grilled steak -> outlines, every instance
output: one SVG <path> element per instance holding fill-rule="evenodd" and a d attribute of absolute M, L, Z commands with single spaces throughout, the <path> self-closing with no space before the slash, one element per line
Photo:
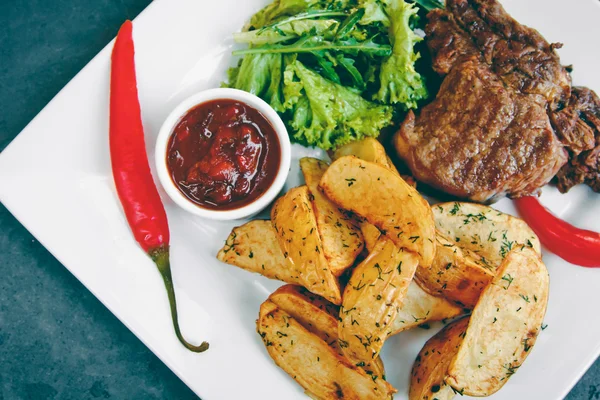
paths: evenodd
<path fill-rule="evenodd" d="M 598 191 L 599 179 L 600 103 L 594 93 L 584 88 L 571 88 L 570 76 L 554 51 L 561 45 L 548 43 L 538 32 L 515 21 L 496 0 L 446 0 L 446 10 L 433 10 L 427 15 L 426 40 L 431 54 L 433 69 L 445 78 L 436 99 L 422 110 L 418 118 L 410 111 L 395 138 L 395 145 L 399 154 L 406 162 L 416 178 L 453 195 L 481 202 L 490 201 L 503 196 L 518 197 L 535 193 L 556 175 L 560 189 L 567 191 L 573 184 L 585 182 Z"/>
<path fill-rule="evenodd" d="M 500 76 L 506 85 L 526 94 L 538 94 L 544 96 L 553 109 L 561 100 L 569 98 L 571 81 L 568 72 L 562 67 L 558 56 L 554 49 L 562 45 L 550 44 L 535 30 L 520 24 L 509 15 L 496 0 L 451 0 L 446 3 L 448 8 L 460 26 L 470 37 L 481 53 L 485 62 L 491 66 L 493 71 Z"/>
<path fill-rule="evenodd" d="M 573 87 L 571 97 L 562 109 L 551 114 L 552 123 L 561 141 L 569 147 L 569 162 L 563 166 L 556 176 L 558 190 L 564 193 L 576 184 L 583 183 L 589 185 L 595 192 L 600 192 L 600 100 L 596 94 L 588 88 L 578 87 Z"/>
<path fill-rule="evenodd" d="M 488 65 L 474 58 L 462 62 L 445 78 L 435 101 L 423 109 L 417 121 L 412 113 L 408 115 L 395 139 L 397 150 L 411 168 L 416 178 L 451 194 L 482 202 L 488 201 L 505 194 L 516 196 L 530 194 L 550 180 L 567 160 L 567 154 L 553 131 L 545 109 L 545 103 L 533 101 L 531 97 L 506 88 L 500 78 L 492 72 Z"/>

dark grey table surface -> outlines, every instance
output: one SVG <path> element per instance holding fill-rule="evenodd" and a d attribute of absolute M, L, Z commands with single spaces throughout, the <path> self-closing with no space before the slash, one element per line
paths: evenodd
<path fill-rule="evenodd" d="M 192 399 L 196 397 L 182 382 L 55 259 L 32 236 L 4 207 L 0 205 L 0 257 L 1 261 L 0 296 L 0 399 L 81 399 L 104 398 L 129 399 Z M 0 9 L 0 152 L 74 75 L 116 35 L 119 26 L 127 18 L 132 19 L 151 1 L 145 0 L 1 0 Z M 568 396 L 569 400 L 600 400 L 600 361 L 597 361 Z"/>

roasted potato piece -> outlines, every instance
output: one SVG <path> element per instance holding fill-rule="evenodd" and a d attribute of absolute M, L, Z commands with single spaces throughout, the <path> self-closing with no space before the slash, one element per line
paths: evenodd
<path fill-rule="evenodd" d="M 365 246 L 368 252 L 372 251 L 381 235 L 381 231 L 377 227 L 366 221 L 363 221 L 360 226 L 363 237 L 364 238 Z"/>
<path fill-rule="evenodd" d="M 409 286 L 408 291 L 393 323 L 392 334 L 413 328 L 425 323 L 430 322 L 453 318 L 464 312 L 462 308 L 455 305 L 442 297 L 435 296 L 422 289 L 421 286 L 413 281 Z M 361 226 L 365 243 L 365 247 L 371 252 L 382 233 L 373 225 L 365 221 Z M 415 276 L 415 280 L 421 268 L 418 267 Z"/>
<path fill-rule="evenodd" d="M 444 297 L 460 304 L 468 308 L 473 308 L 477 302 L 482 291 L 493 278 L 495 269 L 489 265 L 485 264 L 486 260 L 467 249 L 462 249 L 438 231 L 436 235 L 436 253 L 433 263 L 428 267 L 419 267 L 416 272 L 415 279 L 432 294 Z"/>
<path fill-rule="evenodd" d="M 461 393 L 473 396 L 488 396 L 499 390 L 523 363 L 535 343 L 543 321 L 547 306 L 549 286 L 549 277 L 547 269 L 534 249 L 525 246 L 514 249 L 507 254 L 499 268 L 495 277 L 482 293 L 479 300 L 472 313 L 466 334 L 455 357 L 449 367 L 446 382 Z"/>
<path fill-rule="evenodd" d="M 268 300 L 261 305 L 259 317 L 257 321 L 257 329 L 269 354 L 278 366 L 292 377 L 308 392 L 317 399 L 390 399 L 395 391 L 391 385 L 382 379 L 373 379 L 361 368 L 354 365 L 346 358 L 340 355 L 323 340 L 303 327 L 298 321 L 272 301 Z"/>
<path fill-rule="evenodd" d="M 402 331 L 414 328 L 424 323 L 438 321 L 453 318 L 465 313 L 464 309 L 456 305 L 441 297 L 434 296 L 428 293 L 423 289 L 413 280 L 408 287 L 408 291 L 400 307 L 392 325 L 392 335 L 396 334 Z"/>
<path fill-rule="evenodd" d="M 385 167 L 350 156 L 345 156 L 332 163 L 325 173 L 320 183 L 321 187 L 328 198 L 341 207 L 357 214 L 376 226 L 383 232 L 400 248 L 404 248 L 418 255 L 421 265 L 429 266 L 433 259 L 435 252 L 434 242 L 435 238 L 435 230 L 432 212 L 428 204 L 413 187 L 409 186 L 403 179 Z"/>
<path fill-rule="evenodd" d="M 348 143 L 336 150 L 332 157 L 333 161 L 346 156 L 354 156 L 360 159 L 378 164 L 393 170 L 397 173 L 382 144 L 376 139 L 368 137 L 361 140 Z"/>
<path fill-rule="evenodd" d="M 378 355 L 386 339 L 393 331 L 393 324 L 418 264 L 418 256 L 414 253 L 400 249 L 387 237 L 381 237 L 368 257 L 355 268 L 343 294 L 343 302 L 340 312 L 339 339 L 345 355 L 354 362 L 368 362 Z"/>
<path fill-rule="evenodd" d="M 412 176 L 406 175 L 401 175 L 390 158 L 379 140 L 369 137 L 368 138 L 346 144 L 334 152 L 332 156 L 332 160 L 336 160 L 344 156 L 348 156 L 352 155 L 366 161 L 373 162 L 388 168 L 400 176 L 411 186 L 416 187 L 416 182 Z"/>
<path fill-rule="evenodd" d="M 464 313 L 463 308 L 455 305 L 444 298 L 430 294 L 413 281 L 409 286 L 408 291 L 404 299 L 392 326 L 392 335 L 412 328 L 425 323 L 430 322 L 453 318 Z M 371 252 L 382 233 L 373 225 L 367 222 L 363 222 L 361 228 L 365 242 L 365 247 Z M 422 268 L 418 267 L 415 276 L 415 281 L 417 276 Z M 433 264 L 436 264 L 438 248 Z"/>
<path fill-rule="evenodd" d="M 470 308 L 474 307 L 481 292 L 494 276 L 493 270 L 476 254 L 467 249 L 463 249 L 457 246 L 438 232 L 436 232 L 436 253 L 432 264 L 428 267 L 418 267 L 414 278 L 428 291 L 435 296 L 440 296 L 459 303 L 465 307 Z M 371 251 L 381 233 L 374 225 L 364 222 L 361 227 L 367 250 Z"/>
<path fill-rule="evenodd" d="M 368 137 L 364 139 L 346 144 L 334 152 L 332 158 L 334 161 L 344 156 L 354 156 L 368 162 L 373 162 L 389 169 L 396 174 L 400 176 L 400 174 L 387 154 L 382 144 L 376 139 Z M 366 249 L 370 252 L 375 244 L 380 235 L 380 231 L 370 223 L 363 221 L 360 225 L 364 237 Z M 412 177 L 408 178 L 404 176 L 401 176 L 409 185 L 416 188 L 416 183 Z"/>
<path fill-rule="evenodd" d="M 469 322 L 469 317 L 467 316 L 451 323 L 430 339 L 426 343 L 418 355 L 412 369 L 409 390 L 409 400 L 449 400 L 453 398 L 456 392 L 443 380 L 447 377 L 448 367 L 456 355 L 462 341 Z"/>
<path fill-rule="evenodd" d="M 459 202 L 448 202 L 432 206 L 436 226 L 439 231 L 462 248 L 468 249 L 479 255 L 485 262 L 495 270 L 500 264 L 506 255 L 512 249 L 520 246 L 531 247 L 539 254 L 541 254 L 540 243 L 536 235 L 523 220 L 498 211 L 490 207 L 478 204 Z"/>
<path fill-rule="evenodd" d="M 271 220 L 277 236 L 284 258 L 287 258 L 292 265 L 291 277 L 288 281 L 295 279 L 310 291 L 321 296 L 335 304 L 341 304 L 341 294 L 338 280 L 331 271 L 323 250 L 323 244 L 320 237 L 310 195 L 307 186 L 301 186 L 290 190 L 275 202 L 271 212 Z"/>
<path fill-rule="evenodd" d="M 318 296 L 311 293 L 306 289 L 300 286 L 294 285 L 284 285 L 279 288 L 269 296 L 269 300 L 276 304 L 283 310 L 289 314 L 308 330 L 312 333 L 318 336 L 332 347 L 338 349 L 338 345 L 337 341 L 338 335 L 338 321 L 339 307 Z"/>
<path fill-rule="evenodd" d="M 397 173 L 397 170 L 387 155 L 383 146 L 378 140 L 369 137 L 358 141 L 351 142 L 343 146 L 336 150 L 332 157 L 333 161 L 345 156 L 354 156 L 363 160 L 375 163 L 387 168 Z M 365 242 L 365 246 L 369 252 L 371 252 L 381 234 L 378 228 L 366 221 L 362 221 L 360 224 L 361 231 Z"/>
<path fill-rule="evenodd" d="M 254 220 L 233 229 L 225 244 L 217 254 L 217 258 L 221 261 L 262 275 L 268 278 L 280 280 L 286 282 L 304 284 L 303 280 L 297 274 L 293 264 L 285 258 L 279 244 L 276 233 L 269 220 Z"/>
<path fill-rule="evenodd" d="M 319 337 L 327 343 L 341 355 L 345 356 L 338 342 L 338 325 L 339 307 L 318 296 L 311 293 L 303 287 L 295 285 L 283 285 L 268 297 L 273 302 L 295 319 L 306 329 Z M 364 365 L 363 369 L 370 375 L 382 378 L 385 374 L 384 367 L 381 358 L 377 357 L 373 362 Z"/>
<path fill-rule="evenodd" d="M 337 206 L 324 196 L 320 191 L 318 186 L 322 176 L 328 167 L 327 163 L 314 158 L 302 158 L 299 163 L 307 186 L 312 196 L 312 203 L 323 247 L 324 254 L 334 275 L 339 276 L 349 267 L 351 267 L 363 248 L 363 239 L 360 231 L 352 217 L 340 211 Z"/>

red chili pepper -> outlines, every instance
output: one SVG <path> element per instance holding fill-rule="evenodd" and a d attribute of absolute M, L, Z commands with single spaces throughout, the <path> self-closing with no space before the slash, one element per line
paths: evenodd
<path fill-rule="evenodd" d="M 521 216 L 530 226 L 538 236 L 544 246 L 568 262 L 585 267 L 600 267 L 600 234 L 592 231 L 577 228 L 555 216 L 534 197 L 525 197 L 514 200 L 517 208 Z"/>
<path fill-rule="evenodd" d="M 205 341 L 199 346 L 190 345 L 183 337 L 179 329 L 176 301 L 169 260 L 169 229 L 166 213 L 151 174 L 146 151 L 140 106 L 138 97 L 134 57 L 134 47 L 131 21 L 126 21 L 121 27 L 116 39 L 112 53 L 110 95 L 110 150 L 113 175 L 117 191 L 127 219 L 136 240 L 156 264 L 164 282 L 167 291 L 175 333 L 180 342 L 191 351 L 200 352 L 207 350 L 209 346 Z"/>

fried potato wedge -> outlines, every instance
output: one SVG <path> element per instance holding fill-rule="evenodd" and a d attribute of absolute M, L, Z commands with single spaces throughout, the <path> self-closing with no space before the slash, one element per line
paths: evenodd
<path fill-rule="evenodd" d="M 332 158 L 334 161 L 344 156 L 354 156 L 362 160 L 375 163 L 389 169 L 396 174 L 401 177 L 411 186 L 416 188 L 416 181 L 411 177 L 401 176 L 392 161 L 387 154 L 381 142 L 373 138 L 369 137 L 364 139 L 346 144 L 334 152 Z M 369 237 L 364 237 L 366 247 L 369 253 L 375 244 L 380 235 L 380 231 L 370 223 L 363 221 L 360 225 L 363 235 L 369 235 Z"/>
<path fill-rule="evenodd" d="M 299 322 L 302 326 L 310 332 L 318 336 L 341 355 L 345 356 L 338 342 L 338 325 L 339 307 L 318 296 L 313 294 L 301 286 L 293 285 L 284 285 L 278 289 L 269 296 L 269 300 L 276 304 L 284 311 Z M 364 365 L 363 368 L 369 375 L 381 378 L 385 376 L 384 366 L 381 358 L 377 357 L 373 362 Z"/>
<path fill-rule="evenodd" d="M 292 285 L 284 285 L 271 295 L 271 300 L 298 319 L 303 325 L 305 319 L 292 313 L 292 309 L 314 311 L 314 306 L 306 307 L 307 300 L 334 317 L 328 318 L 320 313 L 310 317 L 313 325 L 318 326 L 319 332 L 324 332 L 332 337 L 335 333 L 336 343 L 333 347 L 340 348 L 337 344 L 339 307 L 313 294 L 302 286 L 300 280 L 291 275 L 293 266 L 283 255 L 278 243 L 274 228 L 269 220 L 254 220 L 234 229 L 227 240 L 226 244 L 219 252 L 217 258 L 221 261 L 247 270 L 251 272 L 259 273 L 269 278 L 285 281 L 291 281 Z M 451 318 L 459 314 L 460 308 L 454 306 L 442 298 L 432 296 L 424 292 L 415 283 L 411 283 L 406 297 L 393 324 L 393 334 L 409 329 L 426 322 Z M 329 323 L 329 329 L 325 329 L 326 323 L 318 323 L 323 320 Z M 325 340 L 325 336 L 318 335 Z M 377 372 L 377 367 L 372 368 Z"/>
<path fill-rule="evenodd" d="M 490 282 L 494 275 L 493 270 L 476 254 L 467 249 L 463 249 L 457 246 L 438 232 L 436 232 L 436 249 L 434 259 L 430 267 L 418 267 L 414 278 L 430 293 L 434 296 L 440 296 L 459 303 L 468 308 L 473 308 L 477 301 L 484 287 Z M 364 221 L 361 225 L 361 229 L 367 250 L 371 252 L 381 233 L 374 225 Z"/>
<path fill-rule="evenodd" d="M 365 245 L 366 250 L 371 253 L 381 235 L 381 231 L 377 227 L 366 221 L 363 221 L 360 225 L 361 231 L 364 239 Z"/>
<path fill-rule="evenodd" d="M 354 156 L 363 160 L 375 163 L 396 171 L 394 166 L 391 162 L 382 144 L 377 139 L 370 137 L 368 137 L 361 140 L 348 143 L 337 149 L 333 154 L 332 159 L 333 161 L 346 156 Z"/>
<path fill-rule="evenodd" d="M 373 162 L 388 168 L 401 177 L 411 186 L 416 188 L 416 182 L 412 176 L 406 175 L 401 175 L 387 153 L 384 147 L 379 140 L 369 137 L 367 138 L 349 143 L 341 147 L 333 153 L 332 158 L 334 161 L 344 156 L 354 156 L 366 161 Z"/>
<path fill-rule="evenodd" d="M 335 304 L 341 304 L 341 293 L 338 280 L 330 269 L 323 250 L 323 244 L 320 237 L 310 195 L 307 186 L 301 186 L 290 190 L 275 202 L 271 212 L 271 220 L 284 258 L 288 259 L 292 266 L 290 276 L 286 282 L 293 279 L 312 292 L 321 296 Z"/>
<path fill-rule="evenodd" d="M 465 313 L 464 309 L 452 303 L 444 298 L 434 296 L 428 293 L 423 289 L 413 280 L 408 287 L 408 291 L 398 311 L 397 315 L 392 324 L 392 331 L 391 335 L 410 329 L 414 328 L 426 323 L 431 322 L 454 318 Z"/>
<path fill-rule="evenodd" d="M 259 317 L 257 321 L 257 329 L 273 361 L 293 378 L 308 392 L 317 399 L 391 399 L 395 389 L 383 379 L 373 379 L 361 368 L 354 365 L 346 358 L 340 355 L 323 340 L 308 330 L 288 313 L 283 310 L 274 302 L 267 300 L 261 306 Z"/>
<path fill-rule="evenodd" d="M 415 279 L 432 294 L 457 302 L 470 309 L 474 307 L 482 291 L 493 278 L 495 269 L 485 263 L 485 260 L 468 249 L 461 248 L 438 231 L 436 235 L 436 254 L 432 263 L 429 267 L 419 267 L 416 272 Z"/>
<path fill-rule="evenodd" d="M 279 288 L 269 296 L 269 300 L 276 304 L 277 306 L 289 314 L 310 332 L 316 335 L 329 344 L 333 348 L 339 349 L 337 338 L 338 338 L 338 321 L 339 307 L 318 296 L 311 293 L 306 289 L 300 286 L 294 285 L 284 285 Z"/>
<path fill-rule="evenodd" d="M 500 266 L 494 279 L 484 290 L 472 313 L 466 334 L 455 357 L 449 367 L 446 382 L 461 393 L 473 396 L 488 396 L 499 390 L 524 362 L 535 342 L 539 333 L 547 307 L 549 284 L 549 277 L 547 269 L 534 249 L 526 247 L 520 247 L 509 252 Z"/>
<path fill-rule="evenodd" d="M 352 266 L 362 250 L 364 245 L 362 235 L 353 218 L 339 210 L 337 206 L 321 193 L 318 187 L 320 181 L 328 166 L 324 161 L 308 157 L 300 159 L 300 166 L 307 186 L 312 196 L 312 203 L 322 243 L 324 254 L 334 275 L 339 276 L 348 268 Z"/>
<path fill-rule="evenodd" d="M 427 341 L 417 357 L 412 369 L 409 390 L 409 400 L 450 400 L 455 396 L 455 392 L 445 381 L 447 374 L 448 368 L 458 351 L 469 322 L 469 317 L 467 316 L 451 323 Z"/>
<path fill-rule="evenodd" d="M 352 156 L 346 156 L 340 158 L 330 165 L 320 182 L 320 186 L 327 197 L 339 206 L 355 213 L 364 218 L 382 231 L 400 248 L 405 248 L 419 255 L 421 265 L 426 266 L 431 265 L 435 252 L 435 230 L 432 211 L 428 204 L 415 189 L 406 183 L 403 179 L 387 168 Z"/>
<path fill-rule="evenodd" d="M 468 249 L 477 254 L 489 265 L 496 269 L 511 249 L 521 246 L 533 248 L 537 253 L 541 254 L 540 242 L 536 235 L 523 220 L 501 212 L 490 207 L 478 204 L 459 202 L 448 202 L 432 206 L 436 226 L 439 231 L 462 248 Z"/>
<path fill-rule="evenodd" d="M 378 355 L 386 339 L 393 331 L 394 322 L 418 264 L 418 256 L 414 253 L 400 249 L 388 237 L 381 237 L 368 257 L 355 268 L 343 294 L 343 302 L 340 312 L 339 338 L 343 350 L 347 357 L 354 362 L 368 362 Z"/>
<path fill-rule="evenodd" d="M 383 145 L 376 139 L 370 137 L 357 141 L 351 142 L 337 149 L 332 156 L 333 161 L 345 156 L 354 156 L 362 160 L 378 164 L 391 170 L 399 175 L 395 167 L 387 155 Z M 362 221 L 360 224 L 361 231 L 365 242 L 365 246 L 369 252 L 371 252 L 381 234 L 378 228 L 366 221 Z"/>
<path fill-rule="evenodd" d="M 268 278 L 280 280 L 285 282 L 303 284 L 302 280 L 296 272 L 293 264 L 285 258 L 281 250 L 276 233 L 269 220 L 254 220 L 233 229 L 217 256 L 220 261 L 260 274 Z"/>

